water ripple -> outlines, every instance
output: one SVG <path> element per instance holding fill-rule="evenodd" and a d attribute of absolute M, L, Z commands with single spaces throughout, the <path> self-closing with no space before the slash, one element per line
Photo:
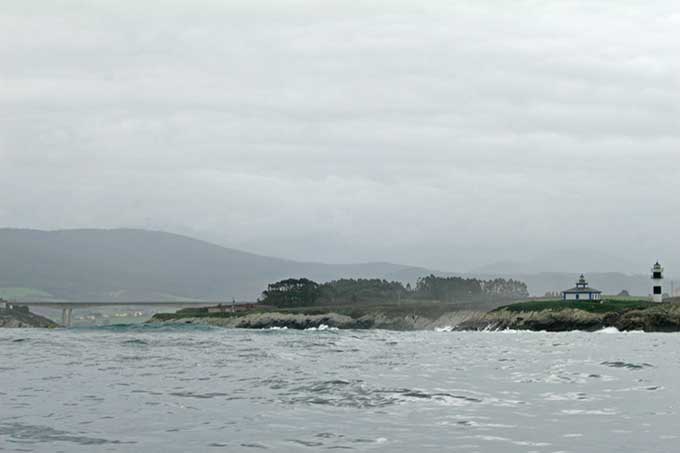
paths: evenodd
<path fill-rule="evenodd" d="M 656 451 L 676 451 L 676 409 L 680 404 L 680 388 L 675 384 L 680 373 L 680 334 L 599 335 L 583 333 L 514 333 L 343 331 L 251 331 L 196 327 L 154 328 L 116 326 L 111 328 L 0 332 L 0 450 L 88 452 L 92 451 L 180 453 L 187 451 L 304 451 L 334 450 L 412 452 L 468 451 L 510 452 L 602 452 L 602 446 L 621 452 L 636 453 L 653 445 Z"/>

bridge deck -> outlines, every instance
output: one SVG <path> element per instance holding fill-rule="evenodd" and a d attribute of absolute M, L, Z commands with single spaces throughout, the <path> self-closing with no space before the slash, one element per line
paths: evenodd
<path fill-rule="evenodd" d="M 198 307 L 196 308 L 218 305 L 218 304 L 231 305 L 231 302 L 227 302 L 223 301 L 219 302 L 173 302 L 151 301 L 142 302 L 136 301 L 116 302 L 111 301 L 107 302 L 9 302 L 11 305 L 16 306 L 39 307 L 60 309 L 69 308 L 85 308 L 102 307 L 125 306 L 144 306 L 167 307 Z M 244 302 L 237 302 L 238 305 Z"/>

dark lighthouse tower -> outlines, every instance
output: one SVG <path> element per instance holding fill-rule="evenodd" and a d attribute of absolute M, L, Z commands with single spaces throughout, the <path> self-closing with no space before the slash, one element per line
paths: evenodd
<path fill-rule="evenodd" d="M 657 260 L 652 269 L 652 279 L 653 283 L 652 296 L 652 300 L 655 302 L 663 302 L 663 273 L 664 269 Z"/>

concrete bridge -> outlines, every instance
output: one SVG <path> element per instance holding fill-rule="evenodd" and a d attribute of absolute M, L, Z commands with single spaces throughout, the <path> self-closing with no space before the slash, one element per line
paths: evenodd
<path fill-rule="evenodd" d="M 124 302 L 6 302 L 7 306 L 20 307 L 35 307 L 58 309 L 62 309 L 62 325 L 65 327 L 71 327 L 72 323 L 72 315 L 73 309 L 78 309 L 102 307 L 122 307 L 139 306 L 182 309 L 183 308 L 196 308 L 212 306 L 225 302 L 178 302 L 148 301 L 144 302 L 130 301 Z"/>

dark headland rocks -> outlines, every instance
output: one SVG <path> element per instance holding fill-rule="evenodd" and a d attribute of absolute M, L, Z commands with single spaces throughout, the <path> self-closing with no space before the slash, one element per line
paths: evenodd
<path fill-rule="evenodd" d="M 0 304 L 0 328 L 52 328 L 59 327 L 59 325 L 45 317 L 34 314 L 29 311 L 28 307 L 13 307 L 10 305 L 6 305 L 4 309 Z"/>

